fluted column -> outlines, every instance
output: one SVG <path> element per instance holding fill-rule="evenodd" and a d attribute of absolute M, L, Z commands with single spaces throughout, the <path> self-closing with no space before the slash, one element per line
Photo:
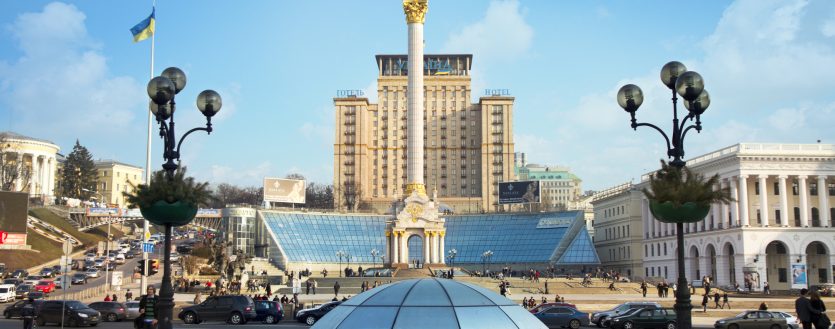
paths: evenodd
<path fill-rule="evenodd" d="M 648 208 L 647 204 L 649 203 L 648 199 L 641 199 L 641 214 L 643 226 L 642 239 L 647 239 L 650 235 L 650 221 L 651 215 Z"/>
<path fill-rule="evenodd" d="M 801 227 L 809 227 L 809 222 L 808 189 L 806 183 L 807 176 L 798 176 L 798 180 L 800 199 L 800 211 Z"/>
<path fill-rule="evenodd" d="M 748 192 L 747 187 L 747 175 L 741 175 L 739 176 L 740 212 L 740 225 L 745 227 L 749 226 Z"/>
<path fill-rule="evenodd" d="M 439 263 L 444 264 L 445 264 L 445 231 L 441 231 L 440 233 L 439 231 Z"/>
<path fill-rule="evenodd" d="M 403 263 L 407 263 L 409 262 L 409 258 L 408 239 L 409 237 L 407 232 L 403 232 L 401 233 L 400 244 L 400 254 L 401 262 Z"/>
<path fill-rule="evenodd" d="M 34 154 L 30 154 L 31 156 L 31 169 L 29 183 L 29 187 L 30 185 L 29 191 L 30 195 L 34 195 L 39 194 L 38 192 L 39 182 L 38 178 L 39 174 L 39 171 L 37 163 L 38 156 Z"/>
<path fill-rule="evenodd" d="M 433 234 L 433 232 L 425 232 L 424 235 L 424 262 L 428 264 L 433 263 L 432 259 L 431 250 L 431 238 Z"/>
<path fill-rule="evenodd" d="M 392 259 L 392 263 L 401 263 L 400 258 L 399 250 L 398 246 L 399 242 L 399 232 L 395 231 L 393 231 L 392 238 L 392 248 L 393 248 L 391 257 Z"/>
<path fill-rule="evenodd" d="M 758 175 L 759 183 L 759 201 L 760 205 L 759 205 L 761 220 L 761 226 L 765 227 L 769 226 L 769 214 L 768 210 L 767 197 L 768 189 L 766 183 L 767 175 Z"/>
<path fill-rule="evenodd" d="M 729 227 L 739 226 L 739 198 L 737 185 L 737 181 L 732 178 L 729 178 L 730 188 L 730 193 L 734 200 L 730 202 L 730 223 Z"/>
<path fill-rule="evenodd" d="M 830 227 L 830 213 L 828 203 L 828 189 L 826 185 L 826 180 L 827 176 L 823 175 L 819 175 L 817 182 L 819 202 L 819 216 L 823 227 Z"/>
<path fill-rule="evenodd" d="M 425 196 L 424 175 L 424 105 L 424 39 L 423 34 L 425 15 L 428 9 L 428 4 L 426 0 L 412 0 L 403 2 L 403 6 L 408 28 L 408 46 L 407 115 L 407 177 L 406 196 L 410 195 L 414 190 Z"/>
<path fill-rule="evenodd" d="M 393 254 L 392 245 L 392 235 L 390 231 L 386 231 L 385 233 L 386 239 L 386 248 L 384 252 L 389 257 L 390 263 L 394 264 L 394 261 L 391 255 Z"/>
<path fill-rule="evenodd" d="M 789 218 L 790 218 L 788 210 L 787 191 L 786 183 L 787 175 L 779 175 L 778 178 L 778 185 L 780 197 L 780 217 L 781 226 L 786 227 L 788 226 Z"/>
<path fill-rule="evenodd" d="M 719 222 L 720 224 L 722 218 L 722 214 L 721 207 L 722 203 L 718 202 L 712 204 L 712 213 L 713 217 L 711 225 L 711 230 L 715 230 L 719 229 Z M 721 180 L 717 185 L 713 186 L 713 190 L 717 190 L 721 189 Z"/>
<path fill-rule="evenodd" d="M 720 203 L 720 210 L 721 214 L 720 219 L 721 226 L 723 229 L 727 229 L 731 227 L 730 219 L 728 214 L 729 212 L 729 205 L 725 203 Z M 719 181 L 720 185 L 720 189 L 724 190 L 724 189 L 728 187 L 728 182 L 723 179 Z"/>

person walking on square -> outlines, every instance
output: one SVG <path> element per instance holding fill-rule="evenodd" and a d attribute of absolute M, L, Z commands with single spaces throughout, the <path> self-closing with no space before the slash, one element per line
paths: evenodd
<path fill-rule="evenodd" d="M 305 283 L 306 291 L 306 295 L 309 295 L 310 293 L 311 288 L 311 284 L 310 280 L 306 280 Z"/>
<path fill-rule="evenodd" d="M 721 307 L 720 306 L 720 296 L 717 290 L 716 292 L 715 290 L 713 298 L 715 304 L 714 309 Z"/>
<path fill-rule="evenodd" d="M 339 296 L 338 295 L 340 289 L 340 286 L 338 281 L 336 281 L 333 287 L 335 296 Z"/>
<path fill-rule="evenodd" d="M 812 307 L 810 300 L 806 296 L 808 289 L 804 288 L 800 290 L 800 297 L 795 300 L 795 309 L 798 319 L 801 323 L 803 329 L 812 329 L 812 315 L 817 312 L 817 313 L 821 313 Z"/>
<path fill-rule="evenodd" d="M 709 298 L 707 294 L 703 294 L 703 297 L 701 305 L 703 306 L 703 312 L 706 313 L 707 305 L 709 301 Z"/>
<path fill-rule="evenodd" d="M 821 299 L 820 294 L 816 291 L 810 292 L 810 306 L 817 312 L 813 312 L 811 318 L 811 322 L 816 329 L 829 329 L 831 322 L 826 314 L 825 315 L 826 309 L 824 302 Z"/>
<path fill-rule="evenodd" d="M 647 292 L 647 283 L 644 281 L 642 281 L 640 286 L 642 293 L 642 295 L 645 299 Z"/>
<path fill-rule="evenodd" d="M 727 306 L 729 310 L 731 307 L 730 302 L 729 304 L 728 296 L 727 292 L 724 292 L 722 296 L 723 302 L 720 308 L 724 309 L 725 306 Z"/>
<path fill-rule="evenodd" d="M 125 298 L 126 302 L 132 301 L 133 297 L 133 295 L 129 288 L 126 292 L 125 294 Z"/>
<path fill-rule="evenodd" d="M 769 293 L 770 295 L 770 286 L 768 282 L 766 280 L 764 283 L 763 289 L 763 293 L 768 295 Z"/>
<path fill-rule="evenodd" d="M 316 280 L 313 280 L 312 285 L 313 292 L 314 296 L 316 294 L 316 290 L 318 286 L 318 284 Z"/>

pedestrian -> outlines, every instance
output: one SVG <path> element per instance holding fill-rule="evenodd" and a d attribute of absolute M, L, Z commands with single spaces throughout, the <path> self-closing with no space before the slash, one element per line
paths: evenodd
<path fill-rule="evenodd" d="M 362 292 L 366 291 L 367 287 L 367 282 L 365 281 L 363 281 L 361 285 L 361 292 Z"/>
<path fill-rule="evenodd" d="M 731 307 L 730 302 L 729 304 L 728 296 L 727 292 L 724 292 L 722 296 L 723 302 L 720 308 L 724 309 L 725 306 L 727 306 L 729 310 Z"/>
<path fill-rule="evenodd" d="M 127 302 L 132 301 L 133 297 L 133 295 L 129 288 L 126 292 L 125 295 L 125 301 Z"/>
<path fill-rule="evenodd" d="M 309 295 L 310 293 L 311 288 L 312 284 L 310 280 L 306 280 L 305 283 L 306 291 L 306 295 Z"/>
<path fill-rule="evenodd" d="M 812 313 L 811 320 L 812 323 L 816 329 L 829 329 L 831 322 L 827 315 L 825 314 L 826 310 L 825 304 L 821 299 L 820 294 L 816 291 L 810 292 L 810 304 L 812 308 L 818 312 L 816 313 Z"/>
<path fill-rule="evenodd" d="M 706 310 L 709 298 L 707 294 L 703 294 L 702 304 L 701 304 L 703 307 L 703 312 L 706 313 Z"/>
<path fill-rule="evenodd" d="M 334 295 L 337 296 L 338 296 L 339 290 L 340 290 L 340 286 L 338 281 L 336 281 L 333 287 L 334 291 Z"/>
<path fill-rule="evenodd" d="M 768 282 L 766 280 L 764 283 L 763 289 L 763 293 L 766 294 L 770 294 L 770 286 Z"/>
<path fill-rule="evenodd" d="M 768 310 L 768 306 L 766 302 L 763 301 L 759 306 L 758 310 L 762 311 L 766 311 Z"/>
<path fill-rule="evenodd" d="M 721 307 L 720 306 L 720 296 L 717 290 L 716 292 L 715 290 L 713 298 L 715 304 L 714 309 Z"/>
<path fill-rule="evenodd" d="M 23 319 L 23 329 L 34 329 L 34 323 L 36 314 L 34 304 L 34 297 L 29 297 L 28 301 L 24 306 L 21 311 L 21 316 Z"/>
<path fill-rule="evenodd" d="M 316 294 L 316 290 L 318 286 L 318 284 L 316 280 L 313 280 L 312 285 L 313 292 L 314 296 Z"/>
<path fill-rule="evenodd" d="M 202 302 L 201 297 L 201 295 L 199 291 L 195 294 L 195 297 L 193 301 L 193 302 L 195 305 L 200 304 Z"/>
<path fill-rule="evenodd" d="M 271 294 L 272 296 L 272 290 L 271 285 L 268 281 L 266 284 L 266 290 L 267 296 L 268 298 Z"/>
<path fill-rule="evenodd" d="M 801 323 L 803 329 L 812 329 L 812 314 L 816 312 L 821 313 L 812 307 L 810 300 L 806 296 L 808 289 L 804 288 L 800 290 L 800 297 L 796 299 L 795 304 L 795 309 L 798 319 Z"/>
<path fill-rule="evenodd" d="M 543 292 L 547 295 L 550 294 L 549 291 L 549 286 L 547 278 L 545 281 L 544 288 L 545 292 Z"/>
<path fill-rule="evenodd" d="M 644 281 L 642 281 L 640 286 L 642 293 L 642 294 L 645 299 L 647 292 L 647 283 Z"/>
<path fill-rule="evenodd" d="M 116 294 L 114 293 L 112 296 L 112 300 L 113 302 L 117 302 L 118 301 L 117 298 L 118 298 Z"/>
<path fill-rule="evenodd" d="M 106 295 L 104 299 L 105 302 L 113 301 L 112 300 L 110 295 Z"/>
<path fill-rule="evenodd" d="M 152 285 L 147 288 L 147 294 L 141 297 L 139 305 L 139 311 L 140 315 L 137 319 L 142 322 L 142 328 L 148 329 L 155 328 L 158 322 L 156 316 L 158 313 L 158 298 L 155 294 L 155 289 Z"/>

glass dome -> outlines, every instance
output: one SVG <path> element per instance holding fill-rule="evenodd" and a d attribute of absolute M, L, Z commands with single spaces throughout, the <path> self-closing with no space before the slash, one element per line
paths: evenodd
<path fill-rule="evenodd" d="M 402 281 L 377 287 L 354 297 L 329 312 L 312 327 L 316 329 L 348 329 L 387 328 L 408 329 L 412 328 L 509 329 L 547 329 L 545 325 L 529 312 L 507 298 L 480 286 L 453 280 L 431 278 Z"/>

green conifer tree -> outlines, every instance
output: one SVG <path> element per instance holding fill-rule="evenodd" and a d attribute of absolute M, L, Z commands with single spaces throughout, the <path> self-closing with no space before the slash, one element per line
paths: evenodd
<path fill-rule="evenodd" d="M 61 182 L 63 196 L 83 200 L 88 200 L 96 194 L 92 191 L 97 191 L 97 171 L 93 159 L 92 154 L 77 140 L 72 152 L 67 155 L 62 173 Z"/>

